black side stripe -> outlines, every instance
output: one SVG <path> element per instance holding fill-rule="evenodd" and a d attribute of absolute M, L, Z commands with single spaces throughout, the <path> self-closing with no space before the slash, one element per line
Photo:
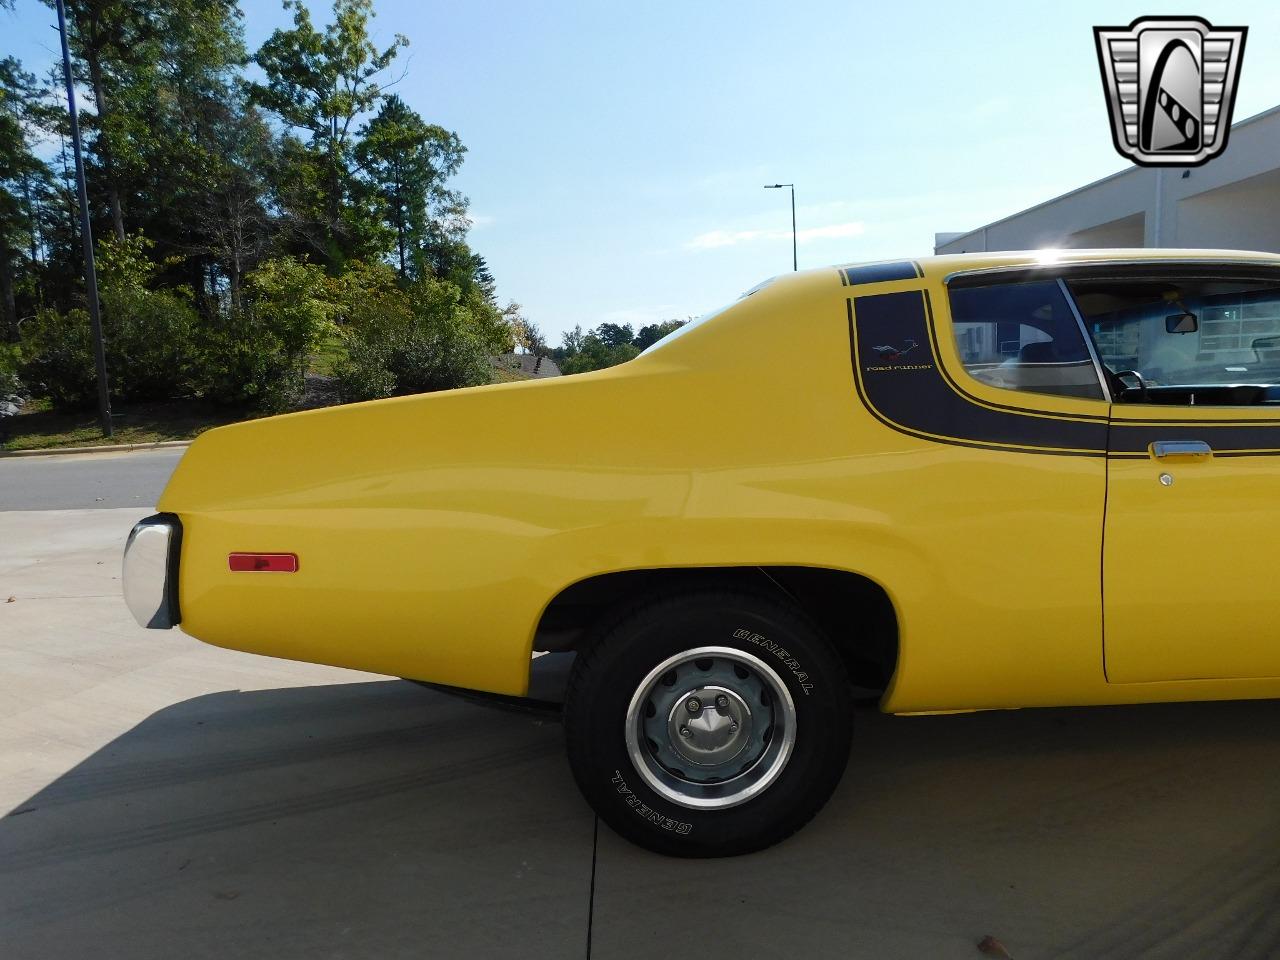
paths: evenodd
<path fill-rule="evenodd" d="M 941 363 L 938 332 L 927 290 L 865 295 L 847 300 L 851 355 L 856 389 L 865 406 L 886 426 L 905 434 L 935 442 L 1016 452 L 1137 459 L 1147 458 L 1150 444 L 1158 440 L 1203 440 L 1221 457 L 1280 456 L 1280 420 L 1254 419 L 1194 421 L 1126 421 L 1091 415 L 1064 415 L 981 399 L 967 392 Z"/>
<path fill-rule="evenodd" d="M 852 359 L 857 390 L 865 405 L 885 424 L 902 433 L 942 443 L 1032 453 L 1100 457 L 1106 454 L 1107 423 L 1037 416 L 979 405 L 953 389 L 942 374 L 930 332 L 923 291 L 862 296 L 848 301 Z"/>
<path fill-rule="evenodd" d="M 1216 456 L 1272 456 L 1280 454 L 1280 422 L 1268 426 L 1254 425 L 1209 425 L 1194 422 L 1131 426 L 1121 421 L 1113 421 L 1110 453 L 1120 458 L 1145 457 L 1151 443 L 1160 440 L 1198 440 L 1209 444 Z"/>
<path fill-rule="evenodd" d="M 839 270 L 843 285 L 850 285 L 874 283 L 921 278 L 923 274 L 916 262 L 905 260 L 848 267 Z"/>

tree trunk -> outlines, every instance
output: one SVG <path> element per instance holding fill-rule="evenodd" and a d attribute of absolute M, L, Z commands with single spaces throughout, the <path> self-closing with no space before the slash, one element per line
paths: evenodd
<path fill-rule="evenodd" d="M 405 228 L 401 212 L 397 210 L 397 228 L 400 270 L 400 276 L 403 280 L 407 275 Z"/>
<path fill-rule="evenodd" d="M 240 258 L 238 254 L 233 257 L 228 276 L 229 280 L 230 298 L 232 308 L 235 313 L 239 313 L 241 309 L 241 267 Z"/>
<path fill-rule="evenodd" d="M 38 202 L 33 200 L 29 174 L 24 174 L 23 178 L 24 194 L 26 202 L 27 214 L 30 219 L 31 227 L 29 241 L 30 259 L 34 269 L 38 261 L 38 255 L 43 246 L 41 219 Z"/>
<path fill-rule="evenodd" d="M 124 242 L 125 232 L 121 201 L 109 144 L 103 132 L 109 113 L 105 95 L 100 59 L 96 50 L 86 49 L 85 58 L 89 69 L 98 119 L 100 140 L 97 146 L 103 160 L 103 166 L 106 173 L 107 190 L 114 232 L 118 241 Z"/>
<path fill-rule="evenodd" d="M 0 327 L 7 342 L 16 342 L 18 338 L 18 321 L 11 259 L 13 252 L 6 248 L 0 248 Z"/>

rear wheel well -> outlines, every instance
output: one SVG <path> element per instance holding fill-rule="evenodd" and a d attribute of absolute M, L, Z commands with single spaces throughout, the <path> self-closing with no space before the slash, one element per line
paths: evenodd
<path fill-rule="evenodd" d="M 897 617 L 888 596 L 880 585 L 861 575 L 835 569 L 797 566 L 770 566 L 766 567 L 709 567 L 636 570 L 605 574 L 579 581 L 562 590 L 543 611 L 534 640 L 534 650 L 557 652 L 575 651 L 588 642 L 606 621 L 624 607 L 665 594 L 692 590 L 731 587 L 785 598 L 803 610 L 825 634 L 840 653 L 856 686 L 877 690 L 884 689 L 896 667 L 898 655 Z"/>

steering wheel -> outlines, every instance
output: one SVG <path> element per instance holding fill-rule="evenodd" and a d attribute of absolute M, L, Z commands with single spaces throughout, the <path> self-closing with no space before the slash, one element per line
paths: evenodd
<path fill-rule="evenodd" d="M 1129 369 L 1120 371 L 1110 372 L 1113 385 L 1120 385 L 1121 397 L 1135 389 L 1139 392 L 1140 402 L 1148 402 L 1149 397 L 1147 383 L 1137 370 Z M 1123 377 L 1130 377 L 1137 381 L 1137 388 L 1126 385 L 1123 381 Z"/>

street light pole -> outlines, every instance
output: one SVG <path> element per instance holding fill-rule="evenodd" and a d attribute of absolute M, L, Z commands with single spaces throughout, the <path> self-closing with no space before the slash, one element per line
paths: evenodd
<path fill-rule="evenodd" d="M 794 184 L 785 184 L 778 183 L 771 185 L 765 185 L 764 189 L 780 189 L 784 187 L 790 188 L 791 198 L 792 232 L 793 236 L 793 272 L 798 271 L 797 240 Z"/>
<path fill-rule="evenodd" d="M 55 0 L 61 44 L 64 76 L 68 101 L 70 134 L 72 139 L 80 212 L 85 268 L 86 296 L 92 331 L 97 379 L 100 423 L 104 437 L 111 438 L 113 434 L 103 336 L 97 286 L 95 261 L 76 103 L 63 0 Z"/>

